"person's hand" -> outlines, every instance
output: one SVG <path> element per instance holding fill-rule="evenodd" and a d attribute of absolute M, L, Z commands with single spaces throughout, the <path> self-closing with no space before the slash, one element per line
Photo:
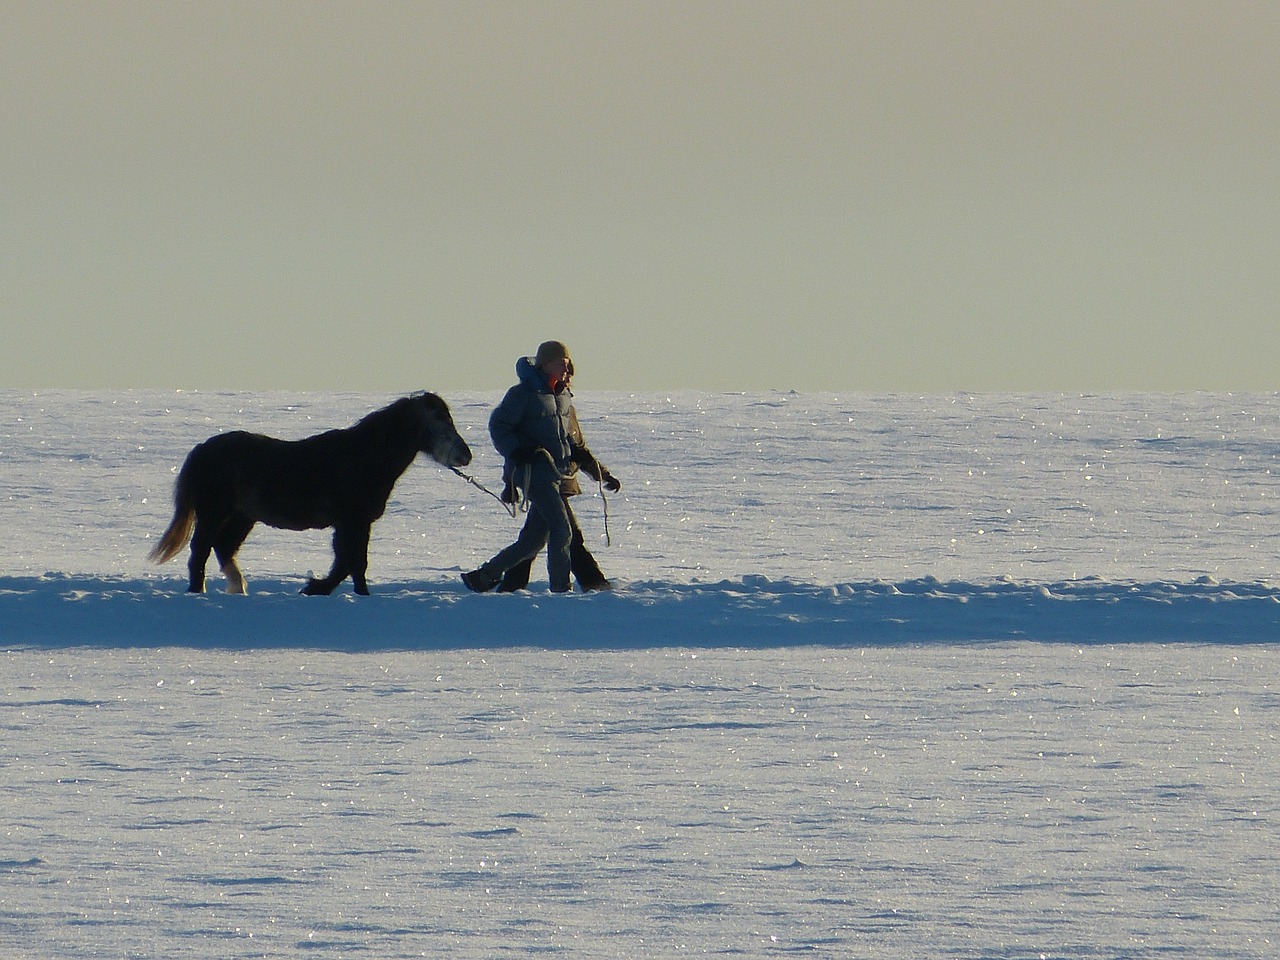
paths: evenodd
<path fill-rule="evenodd" d="M 603 484 L 606 490 L 610 492 L 618 492 L 621 488 L 622 484 L 617 478 L 607 471 L 605 471 L 602 478 Z"/>

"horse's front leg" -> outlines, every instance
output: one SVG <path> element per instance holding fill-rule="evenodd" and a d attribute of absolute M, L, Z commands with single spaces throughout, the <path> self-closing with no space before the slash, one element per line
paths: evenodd
<path fill-rule="evenodd" d="M 335 550 L 341 544 L 340 550 L 352 579 L 354 592 L 359 595 L 370 595 L 366 578 L 371 524 L 365 523 L 344 529 L 340 535 L 335 531 Z"/>
<path fill-rule="evenodd" d="M 310 579 L 301 592 L 305 595 L 330 595 L 351 571 L 352 538 L 352 530 L 344 525 L 335 525 L 332 541 L 334 557 L 331 569 L 325 577 L 318 579 Z M 356 592 L 361 593 L 360 586 L 363 582 L 363 570 L 361 570 L 361 579 L 357 584 Z M 367 593 L 367 586 L 363 592 Z"/>
<path fill-rule="evenodd" d="M 339 555 L 335 552 L 335 559 L 330 571 L 325 577 L 320 579 L 312 578 L 308 580 L 301 593 L 305 595 L 316 596 L 329 596 L 347 576 L 347 570 Z"/>

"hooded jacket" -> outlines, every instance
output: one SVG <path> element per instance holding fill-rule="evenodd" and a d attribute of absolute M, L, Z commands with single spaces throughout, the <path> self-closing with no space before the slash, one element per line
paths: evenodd
<path fill-rule="evenodd" d="M 504 473 L 511 473 L 513 455 L 518 451 L 545 450 L 550 456 L 552 464 L 562 475 L 570 472 L 574 456 L 574 444 L 572 438 L 572 396 L 565 385 L 553 392 L 547 378 L 533 363 L 531 357 L 520 357 L 516 364 L 517 383 L 511 387 L 490 416 L 489 429 L 494 447 L 504 459 Z"/>

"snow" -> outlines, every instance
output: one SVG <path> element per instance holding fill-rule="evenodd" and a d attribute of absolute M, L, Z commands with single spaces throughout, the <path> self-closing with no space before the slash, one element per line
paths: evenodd
<path fill-rule="evenodd" d="M 392 396 L 351 394 L 0 391 L 0 521 L 7 537 L 0 589 L 3 848 L 0 852 L 0 952 L 11 957 L 282 957 L 812 955 L 850 957 L 1270 957 L 1276 953 L 1277 685 L 1280 589 L 1274 582 L 1280 399 L 1274 395 L 960 396 L 578 393 L 587 440 L 625 485 L 606 502 L 592 489 L 574 505 L 615 593 L 551 596 L 539 565 L 527 594 L 470 595 L 457 578 L 514 538 L 517 525 L 492 499 L 422 457 L 408 470 L 372 537 L 369 596 L 299 597 L 305 575 L 329 565 L 328 535 L 257 529 L 239 555 L 251 595 L 227 596 L 211 563 L 209 595 L 185 595 L 185 562 L 153 568 L 144 557 L 169 520 L 173 476 L 190 446 L 220 429 L 247 428 L 291 438 L 350 423 Z M 468 472 L 495 489 L 499 467 L 484 430 L 493 395 L 447 396 L 476 457 Z"/>

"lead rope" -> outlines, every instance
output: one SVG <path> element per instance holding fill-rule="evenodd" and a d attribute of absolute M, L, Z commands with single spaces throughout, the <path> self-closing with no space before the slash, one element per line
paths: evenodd
<path fill-rule="evenodd" d="M 486 494 L 494 498 L 514 520 L 520 512 L 527 512 L 529 508 L 529 500 L 526 492 L 529 486 L 532 464 L 525 464 L 523 468 L 524 472 L 524 484 L 515 486 L 521 497 L 516 503 L 509 504 L 475 478 L 456 467 L 448 467 L 452 472 Z M 611 548 L 612 544 L 609 523 L 609 510 L 608 499 L 605 492 L 602 478 L 597 478 L 597 487 L 603 506 L 606 546 Z"/>
<path fill-rule="evenodd" d="M 509 504 L 503 501 L 500 496 L 487 488 L 475 478 L 459 469 L 455 467 L 449 467 L 451 471 L 477 488 L 495 499 L 512 518 L 516 517 L 521 504 Z"/>
<path fill-rule="evenodd" d="M 527 493 L 530 483 L 532 464 L 524 464 L 523 469 L 523 484 L 513 484 L 519 496 L 516 502 L 509 504 L 475 478 L 456 467 L 450 466 L 451 471 L 500 503 L 509 516 L 516 518 L 519 513 L 529 512 L 530 504 Z M 562 481 L 566 478 L 556 470 L 557 483 Z M 541 451 L 546 457 L 551 462 L 549 453 Z"/>
<path fill-rule="evenodd" d="M 611 547 L 611 539 L 609 525 L 609 508 L 607 496 L 605 494 L 604 486 L 602 477 L 597 479 L 598 492 L 603 504 L 604 527 L 607 547 Z"/>

